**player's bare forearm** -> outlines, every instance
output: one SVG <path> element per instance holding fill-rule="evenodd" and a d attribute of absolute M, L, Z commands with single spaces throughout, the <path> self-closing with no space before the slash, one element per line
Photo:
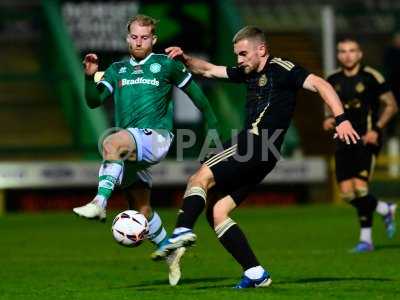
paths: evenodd
<path fill-rule="evenodd" d="M 227 78 L 226 66 L 218 66 L 208 62 L 205 60 L 191 56 L 187 55 L 180 47 L 173 46 L 165 49 L 165 51 L 170 58 L 175 59 L 179 59 L 189 68 L 192 73 L 201 75 L 208 78 Z"/>
<path fill-rule="evenodd" d="M 322 78 L 317 76 L 313 74 L 310 74 L 303 83 L 303 87 L 311 91 L 318 92 L 326 104 L 330 108 L 335 118 L 336 132 L 336 136 L 348 144 L 352 143 L 356 144 L 358 139 L 361 139 L 357 133 L 353 128 L 350 122 L 346 118 L 343 106 L 337 94 L 330 84 Z"/>
<path fill-rule="evenodd" d="M 381 129 L 384 128 L 387 124 L 393 117 L 398 111 L 398 105 L 397 107 L 396 101 L 392 92 L 389 92 L 385 93 L 380 96 L 380 100 L 383 104 L 384 107 L 381 113 L 378 121 L 375 125 Z"/>
<path fill-rule="evenodd" d="M 318 92 L 325 103 L 329 108 L 335 117 L 344 113 L 344 109 L 342 104 L 336 92 L 328 82 L 322 78 L 311 73 L 306 79 L 303 85 L 304 88 L 311 91 Z"/>
<path fill-rule="evenodd" d="M 209 73 L 212 68 L 212 64 L 202 59 L 193 57 L 191 56 L 186 55 L 185 54 L 186 58 L 184 62 L 191 71 L 195 74 L 199 74 L 206 77 L 212 77 Z"/>

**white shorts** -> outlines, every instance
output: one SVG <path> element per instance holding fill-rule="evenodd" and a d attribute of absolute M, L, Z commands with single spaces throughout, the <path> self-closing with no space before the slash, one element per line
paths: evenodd
<path fill-rule="evenodd" d="M 159 163 L 167 154 L 172 143 L 174 136 L 172 133 L 167 130 L 158 129 L 156 130 L 152 129 L 134 128 L 127 128 L 127 130 L 132 136 L 136 145 L 136 161 L 125 161 L 124 171 L 119 181 L 122 188 L 128 186 L 139 179 L 148 184 L 151 188 L 152 182 L 152 178 L 149 169 L 152 165 Z"/>
<path fill-rule="evenodd" d="M 134 139 L 136 144 L 137 154 L 136 160 L 139 162 L 146 162 L 150 164 L 155 164 L 161 161 L 167 154 L 174 137 L 172 133 L 167 130 L 141 129 L 143 128 L 128 128 L 127 131 L 132 135 Z"/>

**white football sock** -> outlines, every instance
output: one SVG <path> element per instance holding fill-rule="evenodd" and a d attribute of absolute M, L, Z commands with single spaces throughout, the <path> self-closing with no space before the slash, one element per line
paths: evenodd
<path fill-rule="evenodd" d="M 165 228 L 163 226 L 162 221 L 160 217 L 154 210 L 152 215 L 149 219 L 149 239 L 154 243 L 158 245 L 160 242 L 164 240 L 167 235 Z"/>
<path fill-rule="evenodd" d="M 107 201 L 111 196 L 115 186 L 119 184 L 120 177 L 123 172 L 123 161 L 104 161 L 101 166 L 99 172 L 99 181 L 97 194 L 95 200 L 99 202 L 99 206 L 100 204 L 104 209 L 107 205 Z"/>
<path fill-rule="evenodd" d="M 182 232 L 186 231 L 191 230 L 190 228 L 182 227 L 178 227 L 174 229 L 173 234 L 180 234 Z"/>
<path fill-rule="evenodd" d="M 106 208 L 107 204 L 107 200 L 104 196 L 100 195 L 96 195 L 96 196 L 92 202 L 98 205 L 104 209 Z"/>
<path fill-rule="evenodd" d="M 244 273 L 244 275 L 253 280 L 260 279 L 265 271 L 263 267 L 261 266 L 258 266 L 247 269 Z"/>
<path fill-rule="evenodd" d="M 380 215 L 383 216 L 387 215 L 389 212 L 389 206 L 387 202 L 381 201 L 379 200 L 376 208 L 376 212 Z"/>
<path fill-rule="evenodd" d="M 370 244 L 372 244 L 372 232 L 371 228 L 361 228 L 360 235 L 360 241 L 366 242 Z"/>

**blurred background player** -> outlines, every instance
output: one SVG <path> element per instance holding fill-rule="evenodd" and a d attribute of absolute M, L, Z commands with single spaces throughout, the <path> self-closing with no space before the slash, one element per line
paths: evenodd
<path fill-rule="evenodd" d="M 392 238 L 395 232 L 395 225 L 394 220 L 396 204 L 376 200 L 375 196 L 370 193 L 368 184 L 373 172 L 375 159 L 382 145 L 382 131 L 398 110 L 393 94 L 383 76 L 376 70 L 361 63 L 363 54 L 359 44 L 355 39 L 347 38 L 340 41 L 337 45 L 337 57 L 342 67 L 327 79 L 336 90 L 345 108 L 346 115 L 362 139 L 357 145 L 349 145 L 337 140 L 335 157 L 336 167 L 336 176 L 342 198 L 356 208 L 358 215 L 361 229 L 360 234 L 360 241 L 352 251 L 357 252 L 365 252 L 374 250 L 371 230 L 374 210 L 382 216 L 385 224 L 388 237 Z M 324 130 L 330 130 L 334 128 L 335 120 L 333 116 L 328 114 L 323 124 Z"/>
<path fill-rule="evenodd" d="M 113 98 L 115 106 L 115 115 L 117 131 L 106 137 L 102 143 L 103 149 L 103 161 L 99 173 L 99 182 L 97 195 L 89 204 L 72 209 L 77 215 L 90 219 L 105 219 L 107 202 L 111 196 L 114 189 L 118 185 L 125 190 L 130 200 L 134 200 L 134 208 L 146 216 L 149 222 L 149 239 L 159 247 L 167 240 L 167 235 L 159 215 L 150 207 L 150 190 L 152 183 L 148 168 L 159 162 L 166 156 L 173 139 L 172 129 L 173 125 L 173 103 L 170 99 L 173 85 L 183 90 L 204 114 L 209 126 L 213 128 L 216 124 L 216 119 L 207 99 L 194 81 L 191 75 L 182 63 L 169 59 L 165 54 L 156 54 L 152 52 L 153 47 L 157 40 L 155 33 L 157 21 L 146 15 L 137 15 L 129 21 L 127 27 L 128 33 L 126 38 L 131 58 L 113 63 L 106 71 L 96 86 L 94 76 L 98 69 L 98 57 L 94 54 L 86 55 L 84 61 L 86 78 L 85 83 L 85 93 L 88 105 L 92 108 L 100 106 L 109 98 Z M 176 285 L 180 277 L 179 261 L 184 252 L 184 247 L 171 254 L 167 261 L 170 267 L 170 285 Z"/>
<path fill-rule="evenodd" d="M 243 268 L 243 277 L 235 288 L 249 288 L 270 286 L 271 282 L 270 275 L 261 265 L 252 250 L 244 234 L 239 227 L 228 215 L 245 199 L 236 195 L 260 183 L 274 168 L 279 158 L 282 142 L 293 116 L 297 91 L 302 88 L 318 93 L 332 110 L 336 120 L 336 129 L 338 136 L 348 144 L 355 143 L 359 137 L 345 117 L 342 105 L 335 91 L 326 81 L 291 62 L 270 55 L 265 35 L 261 29 L 253 26 L 247 26 L 238 31 L 232 41 L 237 61 L 237 67 L 217 66 L 201 59 L 186 55 L 179 47 L 165 49 L 169 56 L 181 59 L 193 73 L 210 78 L 224 78 L 236 83 L 245 83 L 247 87 L 246 118 L 244 129 L 234 138 L 226 143 L 223 151 L 211 156 L 189 180 L 173 234 L 167 243 L 160 246 L 153 254 L 153 259 L 161 259 L 175 249 L 195 243 L 196 239 L 193 229 L 195 222 L 210 199 L 206 196 L 210 189 L 216 190 L 221 196 L 216 202 L 207 204 L 211 206 L 212 216 L 210 223 L 223 246 Z"/>

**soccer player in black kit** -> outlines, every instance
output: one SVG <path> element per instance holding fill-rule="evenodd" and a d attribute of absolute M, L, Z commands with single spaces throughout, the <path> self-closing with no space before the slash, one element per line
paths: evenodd
<path fill-rule="evenodd" d="M 348 38 L 340 41 L 337 46 L 337 57 L 342 67 L 326 79 L 335 89 L 344 105 L 346 116 L 351 122 L 358 134 L 362 137 L 361 142 L 356 145 L 347 145 L 339 140 L 336 144 L 335 160 L 336 166 L 336 176 L 342 198 L 356 208 L 358 215 L 361 229 L 359 242 L 352 251 L 356 253 L 372 251 L 374 249 L 371 231 L 374 210 L 383 216 L 388 237 L 392 238 L 395 232 L 395 224 L 394 219 L 396 208 L 395 204 L 377 200 L 368 190 L 368 184 L 373 171 L 375 158 L 382 144 L 382 131 L 397 111 L 397 106 L 393 95 L 383 76 L 373 68 L 361 64 L 362 52 L 357 41 Z M 323 125 L 326 131 L 334 128 L 335 120 L 333 116 L 328 113 Z"/>
<path fill-rule="evenodd" d="M 359 137 L 345 117 L 343 107 L 335 91 L 325 80 L 310 73 L 294 63 L 270 55 L 264 33 L 258 28 L 250 26 L 240 30 L 233 39 L 234 52 L 237 56 L 237 67 L 217 66 L 200 59 L 188 56 L 178 46 L 165 49 L 169 56 L 180 58 L 192 72 L 210 78 L 224 78 L 236 83 L 245 83 L 247 87 L 246 122 L 243 130 L 234 138 L 224 145 L 224 150 L 214 155 L 204 162 L 198 171 L 190 177 L 175 229 L 167 244 L 153 252 L 153 259 L 161 259 L 178 246 L 189 246 L 197 240 L 192 230 L 196 220 L 207 204 L 208 220 L 222 245 L 243 268 L 244 274 L 236 288 L 248 288 L 269 286 L 271 282 L 270 274 L 261 266 L 253 252 L 244 234 L 238 226 L 229 216 L 230 212 L 236 208 L 254 185 L 258 184 L 276 165 L 284 135 L 289 126 L 295 107 L 295 96 L 298 89 L 303 88 L 319 93 L 334 113 L 336 120 L 336 131 L 339 137 L 347 143 L 356 143 Z"/>

